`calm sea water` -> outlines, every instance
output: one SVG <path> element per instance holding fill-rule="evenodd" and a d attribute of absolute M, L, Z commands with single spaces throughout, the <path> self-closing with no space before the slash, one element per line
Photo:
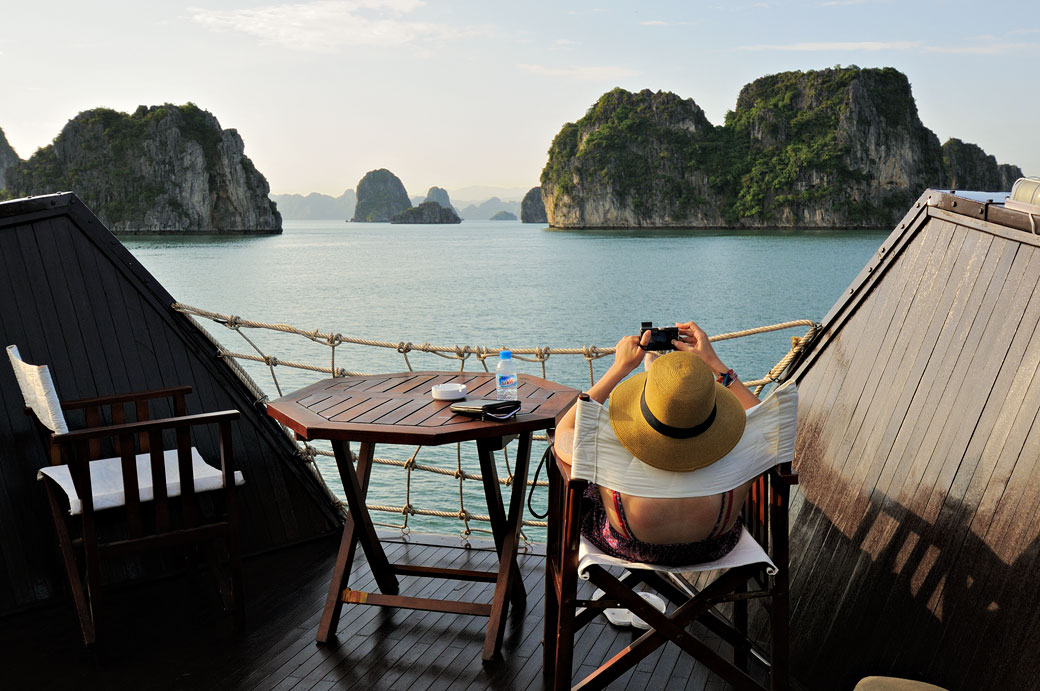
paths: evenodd
<path fill-rule="evenodd" d="M 160 237 L 124 239 L 129 249 L 178 301 L 212 311 L 379 341 L 498 347 L 612 347 L 622 335 L 637 333 L 642 320 L 664 325 L 693 318 L 711 335 L 797 319 L 821 320 L 887 235 L 854 231 L 741 232 L 691 231 L 551 231 L 540 225 L 489 221 L 436 226 L 287 221 L 282 235 L 258 237 Z M 759 378 L 788 351 L 791 337 L 805 333 L 800 329 L 718 343 L 721 358 L 745 379 Z M 329 349 L 301 338 L 251 331 L 247 333 L 268 355 L 329 365 Z M 335 366 L 365 372 L 389 372 L 406 368 L 397 351 L 345 345 L 337 348 Z M 451 479 L 424 474 L 412 482 L 412 502 L 425 508 L 458 509 L 458 489 Z M 550 356 L 548 377 L 578 387 L 588 386 L 588 367 L 581 356 Z M 371 500 L 403 503 L 404 482 L 401 470 L 389 470 L 374 477 Z M 454 468 L 455 448 L 423 449 L 417 461 Z M 283 393 L 298 388 L 318 377 L 281 368 L 276 371 Z M 415 369 L 457 369 L 456 362 L 414 352 L 409 357 Z M 237 334 L 216 325 L 206 328 L 237 353 L 252 350 Z M 412 527 L 440 532 L 457 532 L 458 522 L 412 518 Z M 278 394 L 265 367 L 251 364 L 246 369 L 273 398 Z M 467 509 L 479 514 L 486 511 L 478 492 L 467 491 Z M 340 486 L 332 463 L 322 463 L 323 474 L 337 493 Z M 380 449 L 376 454 L 405 458 L 415 449 Z M 540 367 L 520 362 L 520 371 L 541 375 Z M 594 365 L 597 377 L 610 362 L 605 358 Z M 467 469 L 476 472 L 475 453 L 468 454 Z M 475 360 L 466 369 L 481 369 Z"/>

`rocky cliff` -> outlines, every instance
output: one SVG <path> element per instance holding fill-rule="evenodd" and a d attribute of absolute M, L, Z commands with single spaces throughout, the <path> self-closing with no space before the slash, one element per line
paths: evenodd
<path fill-rule="evenodd" d="M 270 198 L 275 202 L 284 219 L 305 220 L 347 220 L 353 216 L 356 204 L 356 195 L 354 189 L 347 189 L 338 197 L 317 193 L 311 193 L 305 196 L 298 194 L 271 194 Z"/>
<path fill-rule="evenodd" d="M 352 220 L 356 222 L 387 222 L 395 215 L 412 207 L 411 203 L 402 182 L 393 173 L 386 169 L 378 169 L 367 173 L 357 184 L 357 202 Z"/>
<path fill-rule="evenodd" d="M 446 190 L 442 188 L 434 186 L 429 189 L 426 196 L 425 201 L 432 201 L 447 209 L 453 209 L 449 196 Z"/>
<path fill-rule="evenodd" d="M 907 77 L 892 68 L 866 69 L 851 67 L 808 72 L 790 72 L 764 77 L 744 87 L 723 126 L 713 126 L 695 102 L 669 93 L 644 91 L 634 94 L 617 88 L 606 94 L 578 122 L 565 124 L 554 140 L 540 182 L 549 225 L 557 227 L 610 227 L 891 228 L 927 187 L 956 188 L 990 189 L 995 176 L 1018 177 L 1022 172 L 1012 166 L 991 165 L 984 153 L 948 143 L 946 150 L 920 121 Z"/>
<path fill-rule="evenodd" d="M 390 222 L 396 224 L 448 224 L 461 223 L 461 219 L 450 206 L 446 208 L 435 201 L 424 201 L 419 205 L 398 213 L 391 217 Z"/>
<path fill-rule="evenodd" d="M 521 220 L 525 223 L 547 223 L 547 218 L 545 208 L 542 199 L 540 187 L 534 187 L 525 195 L 521 203 Z"/>
<path fill-rule="evenodd" d="M 9 144 L 2 129 L 0 129 L 0 196 L 6 186 L 6 173 L 8 169 L 21 162 L 20 158 Z"/>
<path fill-rule="evenodd" d="M 947 172 L 947 188 L 952 189 L 995 191 L 1009 191 L 1016 180 L 1024 175 L 1017 166 L 997 163 L 995 157 L 988 155 L 977 145 L 963 142 L 959 139 L 951 138 L 941 146 L 944 165 Z"/>
<path fill-rule="evenodd" d="M 240 232 L 281 233 L 281 218 L 274 203 L 268 198 L 269 184 L 245 155 L 243 141 L 234 129 L 223 130 L 214 116 L 190 103 L 183 105 L 141 106 L 131 115 L 104 108 L 82 112 L 68 123 L 51 145 L 40 149 L 28 160 L 7 170 L 7 196 L 14 197 L 73 190 L 113 232 Z"/>

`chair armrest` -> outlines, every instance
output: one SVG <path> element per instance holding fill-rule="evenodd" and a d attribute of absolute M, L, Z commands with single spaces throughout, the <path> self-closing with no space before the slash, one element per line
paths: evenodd
<path fill-rule="evenodd" d="M 563 484 L 565 485 L 571 483 L 571 466 L 565 463 L 553 452 L 553 460 L 556 465 L 557 470 L 560 474 Z"/>
<path fill-rule="evenodd" d="M 78 430 L 62 434 L 52 434 L 52 442 L 60 444 L 70 444 L 82 441 L 129 434 L 135 434 L 168 429 L 175 429 L 205 424 L 211 424 L 238 419 L 240 414 L 239 410 L 227 410 L 215 412 L 150 420 Z"/>
<path fill-rule="evenodd" d="M 799 477 L 797 472 L 793 471 L 791 463 L 783 463 L 773 468 L 772 471 L 776 479 L 785 483 L 786 485 L 791 486 L 799 484 Z"/>
<path fill-rule="evenodd" d="M 178 395 L 186 395 L 191 393 L 192 387 L 187 385 L 161 389 L 110 395 L 61 402 L 61 410 L 72 410 L 102 405 L 107 405 L 150 400 Z"/>

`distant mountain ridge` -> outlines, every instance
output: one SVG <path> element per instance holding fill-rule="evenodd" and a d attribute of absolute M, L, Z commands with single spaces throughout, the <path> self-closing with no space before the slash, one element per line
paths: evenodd
<path fill-rule="evenodd" d="M 975 145 L 952 139 L 941 146 L 935 134 L 921 123 L 907 77 L 893 68 L 863 69 L 854 66 L 807 72 L 787 72 L 761 78 L 745 86 L 722 127 L 711 124 L 695 101 L 664 92 L 612 90 L 601 97 L 578 122 L 565 124 L 553 141 L 541 179 L 541 194 L 550 226 L 566 228 L 628 227 L 749 228 L 847 228 L 890 229 L 927 187 L 1005 191 L 1022 172 L 1017 166 L 1001 165 Z"/>
<path fill-rule="evenodd" d="M 318 193 L 311 193 L 305 196 L 298 194 L 271 194 L 270 198 L 277 203 L 279 211 L 286 220 L 345 220 L 352 219 L 356 211 L 357 196 L 354 190 L 348 189 L 339 197 Z M 418 207 L 425 201 L 436 201 L 442 206 L 453 209 L 462 220 L 489 220 L 497 213 L 505 211 L 520 216 L 522 203 L 518 201 L 504 201 L 497 197 L 479 201 L 451 202 L 446 190 L 436 186 L 430 188 L 426 196 L 413 196 L 407 198 L 412 207 Z"/>
<path fill-rule="evenodd" d="M 518 201 L 504 201 L 496 196 L 479 203 L 471 202 L 459 210 L 459 215 L 465 220 L 489 220 L 496 214 L 504 211 L 519 217 L 521 209 L 521 203 Z M 456 205 L 461 204 L 464 202 L 457 202 Z"/>
<path fill-rule="evenodd" d="M 357 199 L 354 189 L 347 189 L 338 197 L 317 193 L 311 193 L 305 196 L 298 194 L 271 194 L 270 198 L 276 203 L 284 219 L 305 220 L 345 220 L 352 217 L 355 210 Z"/>

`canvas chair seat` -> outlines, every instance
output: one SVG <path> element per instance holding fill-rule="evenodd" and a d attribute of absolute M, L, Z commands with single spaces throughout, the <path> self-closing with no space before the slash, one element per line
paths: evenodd
<path fill-rule="evenodd" d="M 718 560 L 678 566 L 671 566 L 634 562 L 607 554 L 582 536 L 578 552 L 578 577 L 584 580 L 589 580 L 589 568 L 594 565 L 613 567 L 627 570 L 640 569 L 672 574 L 684 574 L 719 570 L 754 564 L 762 564 L 769 575 L 774 575 L 779 571 L 769 555 L 746 529 L 742 527 L 740 539 L 732 550 Z"/>
<path fill-rule="evenodd" d="M 771 688 L 787 687 L 787 485 L 796 481 L 789 469 L 793 457 L 797 410 L 797 390 L 792 382 L 776 388 L 760 404 L 748 410 L 745 431 L 737 445 L 721 460 L 689 473 L 659 470 L 639 461 L 616 439 L 606 407 L 584 397 L 578 401 L 571 468 L 557 461 L 550 469 L 550 526 L 547 566 L 544 672 L 550 689 L 570 688 L 574 638 L 578 630 L 608 608 L 626 607 L 652 629 L 614 656 L 577 686 L 581 688 L 604 688 L 668 639 L 678 644 L 737 688 L 762 688 L 748 673 L 747 602 L 751 598 L 769 597 L 772 644 Z M 745 524 L 736 547 L 717 561 L 679 566 L 665 566 L 631 561 L 606 554 L 580 534 L 580 503 L 588 481 L 633 496 L 672 498 L 716 495 L 754 481 L 744 511 Z M 702 620 L 734 647 L 732 663 L 690 634 L 687 626 L 695 619 Z M 634 587 L 648 585 L 673 603 L 667 616 L 648 605 Z M 589 580 L 598 587 L 601 599 L 585 600 L 577 598 L 577 580 Z M 733 602 L 733 624 L 727 622 L 713 608 L 724 602 Z M 688 584 L 701 573 L 697 590 Z M 751 582 L 758 590 L 747 590 Z"/>
<path fill-rule="evenodd" d="M 119 507 L 126 505 L 121 459 L 114 457 L 91 461 L 89 465 L 94 511 Z M 37 480 L 48 478 L 56 483 L 69 499 L 69 515 L 82 514 L 83 504 L 76 490 L 69 466 L 64 464 L 59 466 L 50 466 L 39 469 Z M 191 447 L 192 474 L 196 494 L 223 488 L 223 478 L 220 470 L 207 464 L 195 447 Z M 153 500 L 153 486 L 150 455 L 143 453 L 136 456 L 136 462 L 140 502 Z M 180 496 L 181 492 L 179 469 L 176 449 L 164 450 L 167 497 Z M 245 482 L 241 471 L 235 471 L 235 485 L 241 485 Z"/>

